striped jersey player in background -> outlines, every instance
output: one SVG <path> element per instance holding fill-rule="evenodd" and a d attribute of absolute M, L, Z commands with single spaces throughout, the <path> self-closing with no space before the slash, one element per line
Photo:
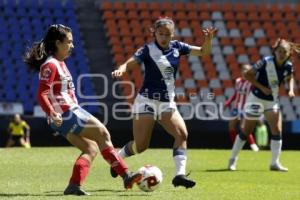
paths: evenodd
<path fill-rule="evenodd" d="M 242 77 L 237 78 L 235 84 L 235 90 L 233 95 L 225 102 L 224 107 L 224 108 L 228 107 L 234 100 L 234 104 L 233 107 L 231 111 L 231 116 L 235 118 L 229 121 L 229 132 L 230 140 L 233 145 L 236 136 L 239 130 L 243 128 L 244 122 L 243 117 L 244 111 L 244 107 L 246 100 L 247 97 L 250 92 L 251 88 L 251 83 L 248 81 L 242 76 Z M 252 150 L 255 151 L 259 151 L 259 149 L 255 142 L 255 140 L 252 133 L 250 133 L 247 139 L 249 143 Z M 238 125 L 239 127 L 236 126 Z"/>

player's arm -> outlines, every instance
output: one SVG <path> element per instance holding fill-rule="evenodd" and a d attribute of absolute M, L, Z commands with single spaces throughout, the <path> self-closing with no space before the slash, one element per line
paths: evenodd
<path fill-rule="evenodd" d="M 124 63 L 118 67 L 117 68 L 117 69 L 112 72 L 112 77 L 114 78 L 118 78 L 122 76 L 128 71 L 137 66 L 139 66 L 139 62 L 136 60 L 134 56 L 133 56 L 130 58 Z"/>
<path fill-rule="evenodd" d="M 57 72 L 56 66 L 53 64 L 49 63 L 41 69 L 40 75 L 40 79 L 39 84 L 37 97 L 38 101 L 41 106 L 43 110 L 53 121 L 58 127 L 62 124 L 62 120 L 60 116 L 59 117 L 60 114 L 55 111 L 48 97 L 51 89 L 52 90 L 53 89 L 54 79 Z"/>
<path fill-rule="evenodd" d="M 236 98 L 237 92 L 235 91 L 233 95 L 224 103 L 224 109 L 228 107 Z"/>
<path fill-rule="evenodd" d="M 214 34 L 217 30 L 218 29 L 212 27 L 210 28 L 209 28 L 202 30 L 205 36 L 203 45 L 201 47 L 197 46 L 191 46 L 191 50 L 190 55 L 198 56 L 202 56 L 206 55 L 210 53 L 212 48 L 212 40 L 214 36 Z"/>
<path fill-rule="evenodd" d="M 246 80 L 247 80 L 254 86 L 261 90 L 264 94 L 268 95 L 272 94 L 272 93 L 271 89 L 266 87 L 257 81 L 255 77 L 256 73 L 255 69 L 252 66 L 248 65 L 244 65 L 243 68 L 242 72 Z"/>
<path fill-rule="evenodd" d="M 294 90 L 294 79 L 293 74 L 290 75 L 285 78 L 285 80 L 288 84 L 289 86 L 289 90 L 288 94 L 290 98 L 294 98 L 295 97 Z"/>

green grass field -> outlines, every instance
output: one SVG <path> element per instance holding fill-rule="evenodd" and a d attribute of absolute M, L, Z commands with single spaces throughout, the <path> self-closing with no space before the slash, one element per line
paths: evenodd
<path fill-rule="evenodd" d="M 282 163 L 290 168 L 288 173 L 270 172 L 268 169 L 270 157 L 270 151 L 263 151 L 256 153 L 249 151 L 242 151 L 238 165 L 238 171 L 234 172 L 226 171 L 227 161 L 230 154 L 230 150 L 189 150 L 188 155 L 189 155 L 187 171 L 192 171 L 190 176 L 197 181 L 197 185 L 193 189 L 175 188 L 171 185 L 174 169 L 171 150 L 165 149 L 156 149 L 149 150 L 142 154 L 127 159 L 128 164 L 132 170 L 136 170 L 141 166 L 145 164 L 151 164 L 156 165 L 163 171 L 164 179 L 159 189 L 151 193 L 147 193 L 140 191 L 136 185 L 132 190 L 126 191 L 123 188 L 121 178 L 115 179 L 111 178 L 109 174 L 109 167 L 100 156 L 95 161 L 84 186 L 85 189 L 93 195 L 86 197 L 63 196 L 62 193 L 69 179 L 73 163 L 80 152 L 74 148 L 33 148 L 28 150 L 20 148 L 12 148 L 10 149 L 0 149 L 0 200 L 5 199 L 26 199 L 30 200 L 41 199 L 105 199 L 109 200 L 116 199 L 144 200 L 142 199 L 169 200 L 179 199 L 212 200 L 264 200 L 262 199 L 271 200 L 295 200 L 300 199 L 300 152 L 294 151 L 284 151 L 282 155 Z"/>

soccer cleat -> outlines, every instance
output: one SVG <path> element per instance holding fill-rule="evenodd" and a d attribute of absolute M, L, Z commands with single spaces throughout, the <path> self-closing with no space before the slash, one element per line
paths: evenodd
<path fill-rule="evenodd" d="M 25 143 L 24 146 L 26 149 L 30 149 L 31 147 L 30 143 Z"/>
<path fill-rule="evenodd" d="M 236 166 L 237 158 L 231 158 L 228 163 L 228 170 L 232 171 L 236 171 Z"/>
<path fill-rule="evenodd" d="M 123 178 L 124 188 L 127 189 L 131 189 L 134 183 L 136 183 L 140 182 L 143 176 L 142 174 L 138 172 L 134 173 L 130 172 L 131 173 L 126 173 L 124 177 Z"/>
<path fill-rule="evenodd" d="M 251 144 L 250 146 L 252 150 L 252 151 L 257 152 L 259 151 L 259 147 L 254 143 L 255 144 Z"/>
<path fill-rule="evenodd" d="M 174 186 L 175 187 L 182 186 L 188 189 L 189 188 L 191 188 L 195 186 L 196 184 L 197 183 L 192 180 L 187 178 L 187 175 L 178 175 L 174 177 L 172 181 L 172 183 Z"/>
<path fill-rule="evenodd" d="M 284 167 L 279 163 L 275 164 L 273 164 L 270 166 L 270 170 L 273 171 L 288 172 L 288 168 Z"/>
<path fill-rule="evenodd" d="M 75 195 L 77 196 L 88 195 L 86 196 L 90 195 L 90 194 L 86 192 L 78 186 L 77 185 L 69 184 L 65 190 L 64 193 L 64 195 Z"/>
<path fill-rule="evenodd" d="M 112 169 L 114 168 L 110 167 L 110 173 L 113 178 L 115 178 L 119 175 Z"/>

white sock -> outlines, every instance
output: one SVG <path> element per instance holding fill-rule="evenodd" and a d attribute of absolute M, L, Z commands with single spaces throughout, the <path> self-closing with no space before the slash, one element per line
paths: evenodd
<path fill-rule="evenodd" d="M 118 152 L 119 155 L 123 158 L 129 157 L 133 155 L 135 155 L 131 153 L 129 149 L 129 146 L 128 145 L 132 143 L 127 143 L 126 145 L 121 148 Z"/>
<path fill-rule="evenodd" d="M 180 175 L 185 175 L 186 173 L 186 166 L 187 156 L 185 155 L 178 155 L 173 157 L 175 164 L 176 169 L 175 176 Z"/>
<path fill-rule="evenodd" d="M 246 142 L 246 140 L 242 140 L 238 134 L 235 140 L 234 144 L 232 148 L 231 159 L 236 159 L 238 154 L 245 144 Z"/>
<path fill-rule="evenodd" d="M 271 146 L 272 158 L 271 165 L 279 164 L 279 157 L 281 152 L 282 144 L 282 140 L 272 140 L 271 138 Z"/>
<path fill-rule="evenodd" d="M 128 157 L 128 156 L 125 151 L 124 148 L 125 146 L 121 148 L 118 152 L 119 155 L 123 158 Z"/>

